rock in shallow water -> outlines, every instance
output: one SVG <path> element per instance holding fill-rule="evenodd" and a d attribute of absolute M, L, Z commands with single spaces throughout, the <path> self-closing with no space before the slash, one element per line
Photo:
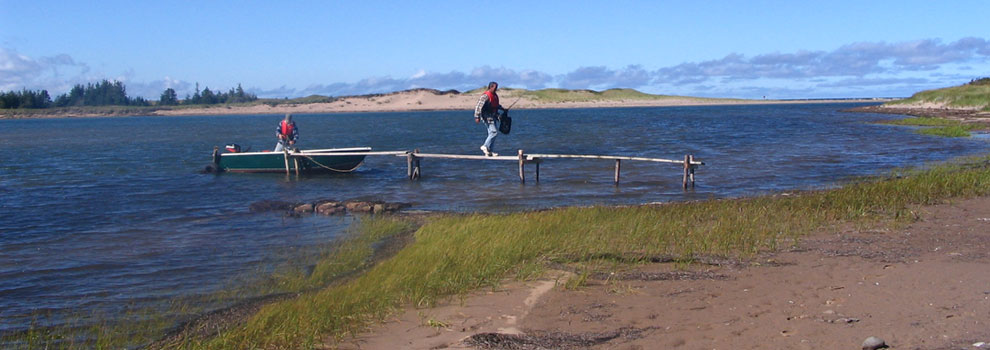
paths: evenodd
<path fill-rule="evenodd" d="M 294 210 L 297 213 L 301 213 L 299 214 L 306 213 L 311 213 L 315 210 L 313 204 L 306 203 L 308 204 L 303 204 L 295 207 Z"/>

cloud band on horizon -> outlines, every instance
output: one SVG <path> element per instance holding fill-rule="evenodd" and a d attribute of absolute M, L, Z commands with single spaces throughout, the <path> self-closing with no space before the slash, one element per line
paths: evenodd
<path fill-rule="evenodd" d="M 270 89 L 251 87 L 245 89 L 262 97 L 295 97 L 313 95 L 341 96 L 391 92 L 415 88 L 455 89 L 463 91 L 477 88 L 494 79 L 506 87 L 534 89 L 550 88 L 585 89 L 634 88 L 654 93 L 701 96 L 746 97 L 771 95 L 778 98 L 849 97 L 849 94 L 872 94 L 876 96 L 908 95 L 918 90 L 955 84 L 990 74 L 986 69 L 990 61 L 990 41 L 982 38 L 970 37 L 944 44 L 938 38 L 895 43 L 861 42 L 845 45 L 831 51 L 801 51 L 790 53 L 769 53 L 748 57 L 734 52 L 713 60 L 683 63 L 651 70 L 638 63 L 614 70 L 605 66 L 583 66 L 563 74 L 500 67 L 482 66 L 467 72 L 453 71 L 442 73 L 420 71 L 408 78 L 374 77 L 350 83 L 315 84 L 302 88 L 282 86 Z M 0 48 L 0 90 L 47 89 L 54 95 L 63 93 L 76 84 L 83 84 L 104 79 L 119 80 L 126 84 L 130 94 L 156 100 L 165 87 L 176 89 L 180 95 L 192 92 L 193 82 L 168 78 L 150 82 L 133 81 L 131 72 L 115 78 L 92 72 L 85 63 L 76 62 L 67 54 L 36 58 L 24 56 L 9 48 Z M 216 86 L 223 90 L 231 87 Z"/>

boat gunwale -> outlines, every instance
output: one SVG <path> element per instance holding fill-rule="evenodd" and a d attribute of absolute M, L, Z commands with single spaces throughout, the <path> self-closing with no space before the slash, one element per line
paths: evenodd
<path fill-rule="evenodd" d="M 322 153 L 367 151 L 371 151 L 372 147 L 354 147 L 350 148 L 338 148 L 324 149 L 302 150 L 295 152 L 289 152 L 290 155 L 313 153 Z M 283 154 L 285 153 L 272 151 L 266 152 L 262 152 L 234 152 L 220 153 L 221 156 L 235 156 L 258 155 L 274 155 Z M 313 155 L 316 156 L 333 156 L 331 155 Z"/>

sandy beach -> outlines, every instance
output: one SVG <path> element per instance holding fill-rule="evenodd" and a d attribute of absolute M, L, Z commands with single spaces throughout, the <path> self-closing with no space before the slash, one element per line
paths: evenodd
<path fill-rule="evenodd" d="M 296 114 L 319 113 L 368 112 L 454 110 L 473 110 L 481 94 L 440 94 L 427 90 L 411 90 L 375 96 L 362 96 L 342 97 L 331 103 L 289 104 L 272 106 L 262 105 L 239 107 L 219 107 L 159 111 L 155 115 L 202 115 L 225 114 L 277 114 L 292 113 Z M 576 102 L 545 102 L 524 98 L 518 98 L 513 91 L 499 92 L 503 105 L 507 107 L 513 103 L 512 109 L 565 108 L 630 107 L 679 106 L 754 104 L 805 103 L 811 101 L 787 100 L 704 99 L 685 97 L 675 97 L 653 100 L 611 100 Z M 839 100 L 815 100 L 816 103 L 838 102 Z M 843 102 L 854 102 L 848 100 L 840 100 Z"/>
<path fill-rule="evenodd" d="M 428 89 L 416 89 L 385 94 L 341 97 L 329 103 L 292 103 L 241 105 L 218 105 L 206 107 L 163 109 L 136 112 L 125 109 L 96 111 L 84 109 L 58 109 L 31 111 L 19 111 L 0 114 L 0 119 L 95 117 L 116 117 L 142 115 L 161 116 L 217 115 L 312 114 L 338 113 L 452 110 L 473 110 L 481 94 L 465 93 L 445 93 Z M 713 99 L 686 97 L 668 97 L 655 99 L 601 100 L 574 102 L 548 102 L 525 98 L 518 98 L 518 90 L 508 90 L 499 92 L 503 106 L 512 105 L 512 110 L 533 109 L 616 107 L 644 107 L 767 104 L 856 102 L 883 102 L 874 99 L 852 100 L 847 99 L 835 100 L 757 100 L 735 99 Z"/>
<path fill-rule="evenodd" d="M 409 308 L 367 333 L 336 343 L 328 339 L 328 348 L 352 349 L 859 349 L 867 337 L 881 337 L 892 349 L 976 349 L 990 347 L 990 275 L 985 272 L 990 264 L 990 198 L 976 198 L 916 209 L 919 220 L 903 228 L 860 229 L 849 227 L 828 229 L 797 242 L 795 246 L 746 261 L 703 261 L 685 269 L 667 261 L 633 266 L 617 273 L 591 275 L 586 286 L 565 290 L 564 281 L 574 275 L 565 269 L 553 271 L 543 279 L 524 282 L 509 280 L 496 290 L 482 290 L 431 309 Z"/>

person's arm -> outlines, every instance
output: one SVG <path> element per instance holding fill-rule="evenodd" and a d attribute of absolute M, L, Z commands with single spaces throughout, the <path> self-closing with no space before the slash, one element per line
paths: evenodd
<path fill-rule="evenodd" d="M 487 94 L 482 94 L 476 106 L 475 110 L 474 115 L 476 122 L 480 121 L 480 118 L 485 104 L 488 100 Z"/>
<path fill-rule="evenodd" d="M 293 143 L 293 144 L 297 141 L 299 132 L 298 126 L 293 122 L 293 131 L 291 137 L 291 143 Z"/>

